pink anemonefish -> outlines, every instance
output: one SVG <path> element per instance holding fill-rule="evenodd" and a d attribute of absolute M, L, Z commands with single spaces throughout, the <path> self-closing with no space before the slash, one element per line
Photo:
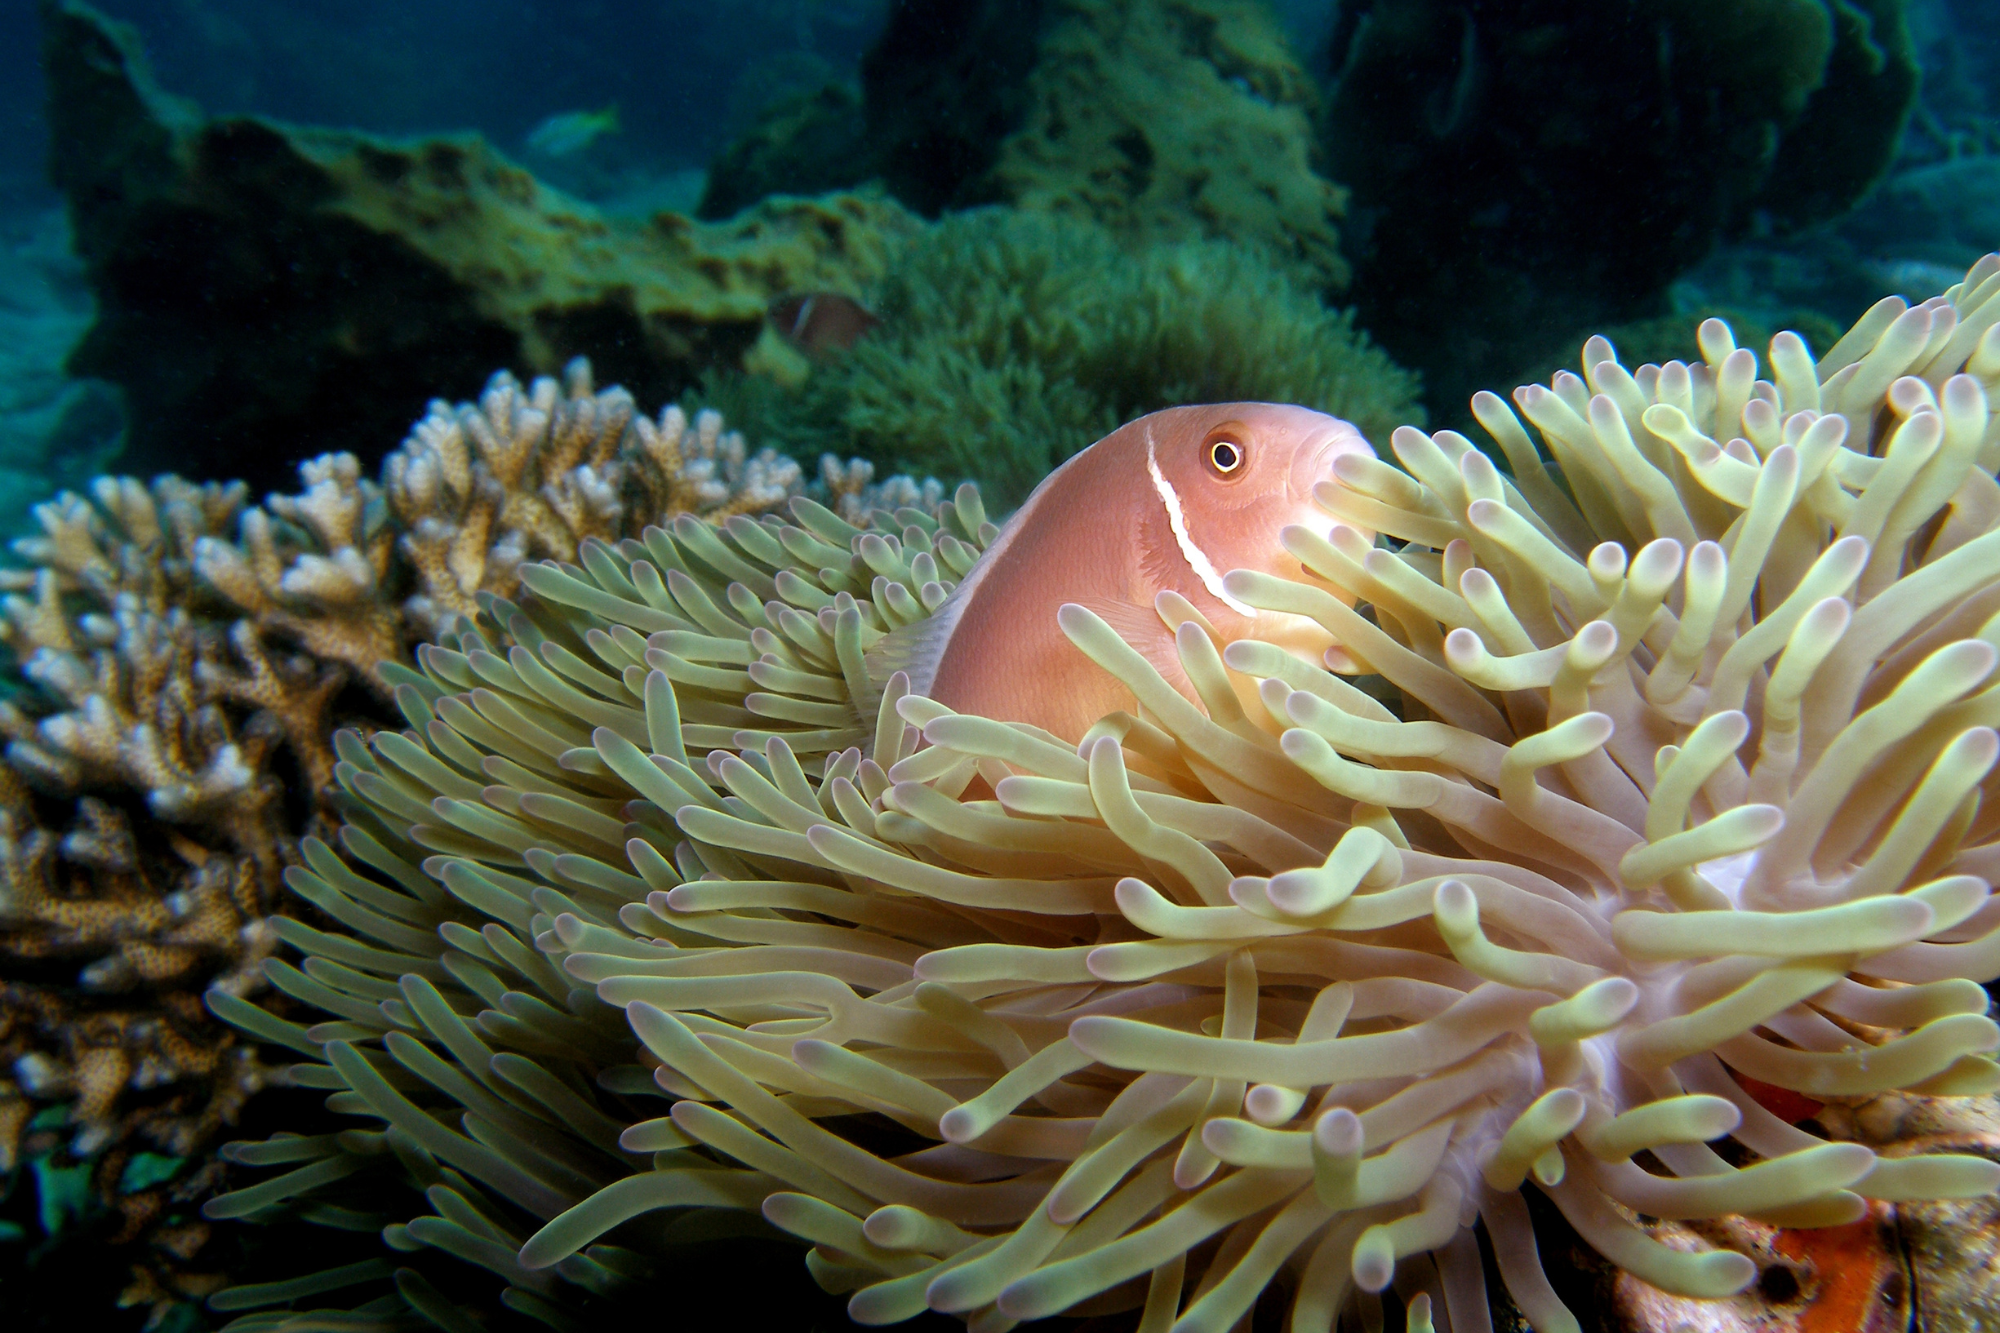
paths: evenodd
<path fill-rule="evenodd" d="M 1300 565 L 1279 543 L 1280 529 L 1298 523 L 1324 534 L 1332 523 L 1311 499 L 1315 483 L 1330 479 L 1337 455 L 1374 453 L 1354 425 L 1295 405 L 1237 403 L 1170 408 L 1132 421 L 1072 457 L 1041 482 L 950 599 L 900 647 L 914 689 L 957 711 L 1032 724 L 1074 743 L 1102 715 L 1136 707 L 1130 691 L 1071 644 L 1057 622 L 1065 603 L 1076 603 L 1099 615 L 1189 699 L 1195 697 L 1161 612 L 1173 615 L 1176 594 L 1208 621 L 1225 642 L 1257 637 L 1317 661 L 1333 640 L 1318 625 L 1299 616 L 1255 610 L 1226 591 L 1223 576 L 1239 568 L 1297 577 Z"/>

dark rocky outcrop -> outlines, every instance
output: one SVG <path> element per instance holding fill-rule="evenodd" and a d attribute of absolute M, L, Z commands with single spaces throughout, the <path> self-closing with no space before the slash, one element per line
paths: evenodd
<path fill-rule="evenodd" d="M 894 0 L 887 23 L 863 61 L 860 91 L 839 84 L 776 104 L 713 161 L 698 216 L 721 219 L 768 195 L 852 186 L 879 178 L 897 199 L 927 216 L 998 199 L 988 177 L 1001 143 L 1019 128 L 1028 111 L 1027 81 L 1034 68 L 1048 8 L 1045 0 Z"/>
<path fill-rule="evenodd" d="M 475 135 L 394 143 L 343 130 L 292 128 L 254 117 L 208 118 L 153 86 L 132 33 L 83 5 L 60 0 L 43 5 L 54 180 L 68 198 L 74 236 L 97 299 L 98 319 L 69 359 L 70 372 L 112 380 L 125 391 L 131 425 L 121 469 L 286 484 L 298 458 L 345 449 L 371 462 L 394 445 L 432 397 L 472 396 L 496 366 L 548 373 L 578 353 L 647 402 L 673 397 L 705 371 L 774 356 L 763 314 L 773 297 L 789 291 L 857 291 L 884 271 L 895 240 L 916 224 L 907 212 L 880 195 L 770 200 L 725 224 L 706 225 L 669 212 L 641 220 L 612 219 L 543 185 Z"/>
<path fill-rule="evenodd" d="M 1424 371 L 1430 404 L 1449 418 L 1472 391 L 1517 368 L 1526 349 L 1562 345 L 1588 329 L 1660 314 L 1666 285 L 1728 236 L 1786 234 L 1849 210 L 1890 165 L 1919 77 L 1899 0 L 1661 0 L 1607 5 L 1545 0 L 1501 4 L 1403 0 L 1351 7 L 1328 58 L 1333 87 L 1320 128 L 1330 174 L 1354 192 L 1348 251 L 1358 273 L 1352 293 L 1363 322 L 1399 359 Z"/>
<path fill-rule="evenodd" d="M 884 32 L 863 62 L 860 96 L 838 89 L 779 105 L 715 162 L 700 213 L 719 218 L 763 196 L 879 181 L 900 202 L 927 216 L 993 202 L 1086 218 L 1137 241 L 1219 238 L 1260 246 L 1297 263 L 1316 285 L 1333 290 L 1347 279 L 1336 230 L 1343 192 L 1315 170 L 1311 120 L 1318 96 L 1268 6 L 1249 0 L 897 0 Z"/>

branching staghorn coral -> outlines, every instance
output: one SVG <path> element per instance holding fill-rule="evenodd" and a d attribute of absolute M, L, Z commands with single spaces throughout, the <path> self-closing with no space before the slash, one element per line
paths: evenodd
<path fill-rule="evenodd" d="M 71 1101 L 72 1153 L 88 1157 L 112 1141 L 139 1134 L 174 1155 L 185 1155 L 222 1125 L 267 1079 L 250 1052 L 205 1022 L 193 981 L 242 993 L 261 983 L 260 969 L 277 939 L 260 923 L 269 906 L 260 889 L 276 872 L 253 856 L 212 850 L 185 836 L 171 849 L 141 848 L 125 813 L 89 796 L 77 802 L 78 823 L 59 839 L 36 824 L 28 795 L 10 771 L 0 781 L 0 883 L 9 957 L 18 967 L 83 962 L 78 978 L 87 1000 L 15 975 L 0 991 L 0 1056 L 13 1077 L 0 1099 L 0 1169 L 12 1169 L 30 1102 Z M 121 1104 L 130 1089 L 168 1091 L 136 1107 Z"/>
<path fill-rule="evenodd" d="M 1492 394 L 1474 400 L 1513 477 L 1456 433 L 1396 432 L 1398 461 L 1344 460 L 1320 491 L 1330 531 L 1285 530 L 1298 576 L 1228 575 L 1233 597 L 1320 620 L 1369 690 L 1260 642 L 1219 643 L 1195 608 L 1162 600 L 1198 705 L 1082 607 L 1062 612 L 1069 637 L 1136 697 L 1072 747 L 1028 727 L 953 713 L 867 671 L 874 638 L 935 608 L 990 535 L 973 496 L 851 529 L 821 510 L 710 529 L 694 521 L 521 570 L 526 595 L 397 679 L 409 730 L 341 742 L 358 874 L 321 848 L 294 886 L 374 943 L 292 929 L 310 972 L 273 967 L 280 985 L 339 1019 L 299 1029 L 223 996 L 218 1013 L 320 1059 L 311 1075 L 387 1131 L 242 1147 L 244 1159 L 312 1163 L 219 1202 L 235 1214 L 300 1200 L 391 1151 L 438 1211 L 389 1232 L 397 1249 L 441 1248 L 499 1273 L 527 1308 L 713 1210 L 752 1209 L 809 1244 L 808 1268 L 866 1324 L 942 1309 L 986 1330 L 1058 1313 L 1137 1311 L 1141 1329 L 1232 1329 L 1272 1284 L 1288 1292 L 1292 1329 L 1330 1328 L 1354 1294 L 1387 1290 L 1463 1333 L 1489 1327 L 1477 1222 L 1515 1305 L 1544 1333 L 1579 1327 L 1543 1274 L 1520 1190 L 1531 1183 L 1612 1263 L 1666 1292 L 1712 1300 L 1744 1289 L 1756 1265 L 1669 1224 L 1738 1214 L 1793 1228 L 1849 1223 L 1874 1201 L 1971 1197 L 1994 1189 L 2000 1168 L 1974 1155 L 1893 1156 L 1807 1134 L 1746 1090 L 1764 1084 L 1822 1102 L 2000 1089 L 1983 980 L 2000 974 L 1991 784 L 2000 718 L 2000 427 L 2000 255 L 1932 303 L 1882 302 L 1817 363 L 1795 334 L 1771 340 L 1768 379 L 1718 320 L 1702 327 L 1703 363 L 1627 370 L 1594 338 L 1583 368 L 1515 395 L 1522 418 Z M 635 1050 L 671 1106 L 635 1123 L 582 1076 Z M 220 1299 L 273 1305 L 351 1280 L 336 1274 Z M 426 1315 L 434 1288 L 410 1268 L 396 1308 Z M 653 1161 L 616 1179 L 617 1150 Z"/>
<path fill-rule="evenodd" d="M 215 985 L 239 995 L 258 989 L 276 938 L 264 922 L 302 835 L 325 831 L 319 795 L 332 781 L 335 702 L 351 679 L 379 685 L 378 669 L 475 606 L 476 592 L 515 589 L 514 568 L 527 556 L 573 556 L 582 537 L 619 534 L 675 512 L 727 515 L 772 507 L 802 486 L 799 466 L 766 450 L 754 454 L 710 412 L 639 417 L 623 389 L 595 390 L 587 362 L 574 362 L 563 383 L 496 376 L 478 405 L 435 405 L 373 483 L 346 454 L 302 464 L 303 491 L 247 506 L 244 487 L 110 477 L 36 508 L 41 535 L 14 544 L 25 568 L 0 572 L 8 596 L 0 634 L 31 687 L 0 706 L 7 764 L 0 772 L 0 950 L 12 980 L 0 1004 L 0 1170 L 10 1166 L 32 1104 L 68 1101 L 75 1130 L 66 1146 L 83 1157 L 135 1136 L 178 1156 L 197 1149 L 270 1074 L 200 1008 L 200 992 Z M 859 497 L 873 475 L 864 467 L 828 476 Z"/>
<path fill-rule="evenodd" d="M 34 690 L 0 706 L 8 767 L 0 771 L 0 944 L 12 978 L 0 1003 L 7 1074 L 0 1092 L 0 1159 L 12 1163 L 30 1102 L 70 1102 L 70 1150 L 83 1157 L 135 1136 L 179 1156 L 229 1122 L 266 1073 L 232 1035 L 204 1022 L 197 997 L 208 985 L 250 990 L 276 939 L 262 928 L 291 839 L 273 765 L 285 750 L 302 774 L 330 773 L 328 704 L 345 673 L 269 645 L 246 623 L 217 618 L 203 603 L 191 562 L 197 545 L 232 525 L 243 506 L 242 488 L 104 478 L 88 500 L 69 494 L 36 510 L 44 535 L 16 543 L 32 569 L 8 572 L 3 636 Z M 74 985 L 51 984 L 51 967 L 74 972 Z"/>
<path fill-rule="evenodd" d="M 460 616 L 476 614 L 478 593 L 514 594 L 518 564 L 529 558 L 572 559 L 586 537 L 617 538 L 661 517 L 693 512 L 719 518 L 773 508 L 801 488 L 799 465 L 767 448 L 751 456 L 740 433 L 723 431 L 720 415 L 702 411 L 691 424 L 677 405 L 648 420 L 622 388 L 596 390 L 588 360 L 576 358 L 561 382 L 542 376 L 526 387 L 505 371 L 495 375 L 477 404 L 434 403 L 403 445 L 385 460 L 380 485 L 364 479 L 352 455 L 328 455 L 302 465 L 307 491 L 244 514 L 241 544 L 212 538 L 196 550 L 196 568 L 209 583 L 259 621 L 364 674 L 400 657 L 411 638 L 442 635 Z"/>
<path fill-rule="evenodd" d="M 249 627 L 236 631 L 208 605 L 194 567 L 204 546 L 236 523 L 244 502 L 242 487 L 198 486 L 165 476 L 148 487 L 132 478 L 99 478 L 89 501 L 70 492 L 35 509 L 44 536 L 17 541 L 15 551 L 32 567 L 0 574 L 10 591 L 0 634 L 32 684 L 67 707 L 32 721 L 11 704 L 0 715 L 12 765 L 47 787 L 67 793 L 93 787 L 128 785 L 144 792 L 155 813 L 172 820 L 226 813 L 245 792 L 251 767 L 221 703 L 240 704 L 272 715 L 271 740 L 290 739 L 302 764 L 311 764 L 330 685 L 324 673 L 294 659 L 276 662 Z"/>

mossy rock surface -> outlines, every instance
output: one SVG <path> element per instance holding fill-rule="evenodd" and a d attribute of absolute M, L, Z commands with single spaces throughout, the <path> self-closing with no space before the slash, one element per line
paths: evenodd
<path fill-rule="evenodd" d="M 43 8 L 56 184 L 65 191 L 99 316 L 71 358 L 71 372 L 112 380 L 126 391 L 132 427 L 122 468 L 203 478 L 243 477 L 259 490 L 287 483 L 297 460 L 334 449 L 379 457 L 434 396 L 471 396 L 496 364 L 553 374 L 573 355 L 588 354 L 604 376 L 651 400 L 676 395 L 706 370 L 755 362 L 770 300 L 790 291 L 853 291 L 878 278 L 914 218 L 880 193 L 769 200 L 729 222 L 710 226 L 670 212 L 643 219 L 611 218 L 544 185 L 475 136 L 393 142 L 343 130 L 299 129 L 252 117 L 207 118 L 155 88 L 131 32 L 78 3 Z"/>
<path fill-rule="evenodd" d="M 766 195 L 881 181 L 894 197 L 927 217 L 995 202 L 1084 217 L 1136 241 L 1224 238 L 1260 244 L 1300 264 L 1319 287 L 1339 288 L 1349 276 L 1337 234 L 1346 194 L 1318 170 L 1312 124 L 1319 93 L 1272 11 L 1255 0 L 1036 0 L 1033 4 L 916 0 L 898 5 L 864 64 L 859 107 L 834 90 L 777 106 L 718 159 L 701 211 L 717 217 Z M 855 144 L 831 166 L 824 146 Z"/>

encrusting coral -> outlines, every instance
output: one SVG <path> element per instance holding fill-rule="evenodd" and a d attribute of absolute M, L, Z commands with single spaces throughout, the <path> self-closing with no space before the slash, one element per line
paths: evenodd
<path fill-rule="evenodd" d="M 639 415 L 623 389 L 598 390 L 581 359 L 558 381 L 497 375 L 478 404 L 436 404 L 372 482 L 351 455 L 327 455 L 301 465 L 303 492 L 248 506 L 245 487 L 112 477 L 37 507 L 41 535 L 14 544 L 25 567 L 0 573 L 7 596 L 1 634 L 27 683 L 0 711 L 7 765 L 0 767 L 0 952 L 9 973 L 0 1009 L 0 1170 L 11 1169 L 33 1104 L 69 1104 L 68 1152 L 87 1159 L 130 1140 L 184 1157 L 207 1142 L 273 1074 L 200 1008 L 203 990 L 257 991 L 278 936 L 267 920 L 302 836 L 327 833 L 334 724 L 380 713 L 389 693 L 379 671 L 475 607 L 479 593 L 514 593 L 522 560 L 573 557 L 584 538 L 618 536 L 676 512 L 720 516 L 768 509 L 804 488 L 800 466 L 767 450 L 754 452 L 712 412 Z M 850 505 L 874 492 L 866 464 L 843 467 L 823 463 L 828 493 Z"/>
<path fill-rule="evenodd" d="M 331 1016 L 308 1028 L 218 992 L 216 1013 L 307 1058 L 295 1076 L 383 1128 L 235 1146 L 236 1159 L 289 1169 L 210 1205 L 222 1217 L 329 1207 L 406 1257 L 223 1293 L 218 1307 L 251 1310 L 393 1276 L 367 1317 L 464 1325 L 418 1265 L 451 1255 L 499 1275 L 509 1307 L 556 1322 L 564 1285 L 608 1292 L 644 1277 L 644 1253 L 749 1209 L 809 1244 L 808 1267 L 865 1324 L 946 1310 L 985 1330 L 1053 1314 L 1138 1310 L 1141 1329 L 1229 1330 L 1275 1285 L 1297 1330 L 1331 1327 L 1352 1296 L 1396 1288 L 1415 1319 L 1472 1333 L 1490 1326 L 1477 1222 L 1514 1304 L 1543 1333 L 1578 1327 L 1542 1271 L 1521 1188 L 1532 1183 L 1607 1260 L 1662 1291 L 1712 1300 L 1744 1289 L 1757 1266 L 1673 1224 L 1742 1214 L 1794 1229 L 1852 1222 L 1874 1201 L 1967 1198 L 1993 1190 L 2000 1166 L 1968 1154 L 1897 1157 L 1807 1134 L 1746 1088 L 1852 1105 L 1891 1090 L 1940 1097 L 2000 1089 L 1983 979 L 2000 975 L 1999 826 L 1989 803 L 2000 719 L 2000 427 L 2000 255 L 1938 300 L 1880 303 L 1817 362 L 1796 334 L 1777 335 L 1764 362 L 1712 320 L 1699 363 L 1623 368 L 1606 340 L 1515 404 L 1482 393 L 1473 409 L 1512 465 L 1511 479 L 1461 435 L 1398 430 L 1399 462 L 1343 459 L 1319 492 L 1330 531 L 1285 530 L 1298 575 L 1229 574 L 1233 597 L 1316 619 L 1341 642 L 1343 677 L 1254 640 L 1221 644 L 1185 601 L 1159 604 L 1201 703 L 1182 697 L 1091 612 L 1065 608 L 1069 637 L 1138 700 L 1070 746 L 1028 727 L 952 713 L 867 668 L 875 638 L 936 608 L 994 535 L 974 493 L 849 525 L 817 506 L 714 526 L 691 518 L 520 569 L 521 599 L 483 598 L 480 621 L 391 674 L 408 729 L 339 738 L 349 863 L 315 840 L 287 881 L 342 929 L 278 923 L 304 961 L 266 965 L 278 988 Z M 410 1221 L 382 1212 L 396 1179 L 425 1191 Z M 295 1314 L 276 1309 L 234 1327 L 276 1329 Z"/>

